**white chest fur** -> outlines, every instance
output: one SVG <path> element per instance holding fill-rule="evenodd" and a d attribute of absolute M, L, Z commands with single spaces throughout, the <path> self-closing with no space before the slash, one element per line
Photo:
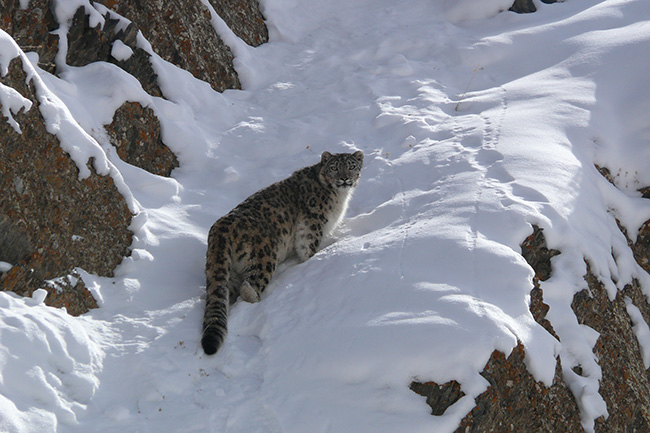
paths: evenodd
<path fill-rule="evenodd" d="M 351 198 L 353 192 L 353 188 L 346 188 L 338 191 L 337 199 L 333 206 L 332 210 L 328 216 L 328 222 L 325 226 L 323 230 L 324 235 L 329 235 L 334 229 L 340 223 L 344 216 L 347 210 L 349 202 Z"/>

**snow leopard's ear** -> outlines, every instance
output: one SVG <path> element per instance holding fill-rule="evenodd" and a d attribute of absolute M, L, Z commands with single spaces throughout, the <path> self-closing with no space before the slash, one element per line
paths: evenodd
<path fill-rule="evenodd" d="M 326 163 L 332 156 L 332 154 L 326 151 L 322 153 L 321 158 L 321 163 Z"/>
<path fill-rule="evenodd" d="M 362 151 L 357 151 L 352 155 L 361 165 L 363 162 L 363 160 L 364 156 Z"/>

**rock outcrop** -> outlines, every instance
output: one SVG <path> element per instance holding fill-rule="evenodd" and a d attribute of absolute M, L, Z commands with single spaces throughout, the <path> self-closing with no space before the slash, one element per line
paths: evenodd
<path fill-rule="evenodd" d="M 607 404 L 609 417 L 596 419 L 595 432 L 650 432 L 650 372 L 645 367 L 640 347 L 634 331 L 634 323 L 628 311 L 631 305 L 637 309 L 645 322 L 650 324 L 650 304 L 636 281 L 618 292 L 614 300 L 610 300 L 604 286 L 587 266 L 586 281 L 589 289 L 578 292 L 573 298 L 572 308 L 579 322 L 600 333 L 593 351 L 602 371 L 599 392 Z M 520 343 L 508 357 L 497 351 L 493 353 L 481 374 L 490 384 L 487 390 L 476 399 L 476 406 L 461 422 L 455 433 L 480 432 L 549 432 L 554 431 L 581 432 L 580 413 L 575 399 L 562 376 L 561 362 L 558 357 L 553 385 L 549 387 L 534 380 L 524 363 L 525 351 Z M 551 258 L 562 252 L 547 248 L 543 230 L 535 226 L 532 234 L 522 242 L 522 254 L 535 271 L 530 309 L 535 319 L 552 335 L 559 340 L 550 322 L 545 318 L 548 307 L 543 301 L 543 292 L 538 282 L 549 279 L 552 273 Z M 434 415 L 440 415 L 462 396 L 462 389 L 453 381 L 443 385 L 412 382 L 411 390 L 426 397 Z M 636 243 L 629 242 L 638 262 L 647 264 L 650 252 L 645 246 L 646 238 L 640 235 Z M 578 365 L 572 369 L 577 374 L 583 374 Z"/>
<path fill-rule="evenodd" d="M 534 379 L 524 363 L 526 354 L 523 346 L 520 342 L 507 357 L 503 353 L 494 350 L 481 374 L 490 384 L 487 390 L 476 398 L 476 406 L 461 422 L 455 433 L 504 432 L 549 432 L 553 431 L 574 432 L 583 431 L 580 421 L 580 413 L 574 397 L 562 377 L 561 361 L 558 357 L 552 386 L 548 387 Z M 548 307 L 543 301 L 539 281 L 544 281 L 551 277 L 552 270 L 550 258 L 561 252 L 547 248 L 542 229 L 534 227 L 533 233 L 522 242 L 522 254 L 535 271 L 534 288 L 531 294 L 531 312 L 537 321 L 554 337 L 558 338 L 549 321 L 545 318 Z M 448 384 L 427 388 L 429 395 L 418 391 L 423 384 L 411 385 L 411 389 L 421 395 L 425 395 L 434 415 L 441 415 L 447 407 L 460 398 L 461 388 L 456 392 L 457 398 L 453 399 L 445 398 L 443 391 L 456 381 Z"/>
<path fill-rule="evenodd" d="M 51 32 L 59 27 L 50 8 L 50 0 L 31 0 L 28 8 L 21 9 L 19 0 L 0 0 L 0 28 L 8 33 L 25 52 L 36 52 L 39 56 L 38 66 L 51 73 L 55 73 L 55 66 L 54 59 L 58 49 L 58 36 Z"/>
<path fill-rule="evenodd" d="M 45 288 L 49 293 L 45 302 L 53 306 L 65 306 L 71 314 L 81 314 L 97 304 L 75 272 L 76 267 L 100 275 L 110 275 L 128 251 L 132 235 L 128 228 L 131 218 L 129 209 L 109 176 L 101 176 L 93 171 L 90 177 L 80 181 L 76 165 L 61 148 L 57 138 L 47 132 L 32 85 L 26 84 L 21 59 L 11 61 L 9 72 L 0 81 L 33 102 L 31 110 L 13 114 L 21 129 L 21 134 L 4 119 L 0 119 L 0 136 L 4 137 L 0 150 L 0 261 L 12 264 L 11 270 L 0 270 L 0 288 L 29 296 L 36 288 Z M 54 75 L 62 70 L 58 34 L 51 31 L 67 27 L 67 50 L 64 62 L 71 66 L 82 66 L 99 61 L 113 63 L 136 78 L 146 92 L 155 97 L 165 97 L 151 54 L 139 41 L 141 32 L 155 54 L 205 81 L 216 91 L 241 87 L 233 62 L 233 55 L 214 30 L 210 11 L 200 0 L 182 1 L 119 2 L 112 0 L 93 3 L 103 18 L 103 23 L 90 18 L 85 8 L 80 7 L 69 22 L 58 23 L 50 0 L 31 0 L 23 10 L 20 0 L 0 0 L 0 28 L 9 34 L 25 52 L 37 52 L 38 67 Z M 163 141 L 159 122 L 152 109 L 133 102 L 126 102 L 115 113 L 111 124 L 106 126 L 107 134 L 122 160 L 158 175 L 169 176 L 179 162 Z M 212 4 L 215 10 L 245 43 L 256 46 L 268 40 L 268 32 L 256 0 L 229 2 L 214 0 Z M 114 50 L 117 45 L 126 55 L 116 55 Z"/>
<path fill-rule="evenodd" d="M 73 18 L 67 34 L 68 49 L 66 55 L 66 64 L 72 66 L 82 66 L 99 61 L 103 61 L 115 64 L 138 79 L 144 90 L 153 96 L 163 96 L 157 81 L 158 76 L 154 71 L 150 59 L 151 55 L 146 51 L 137 45 L 138 28 L 132 23 L 122 26 L 120 20 L 108 13 L 104 15 L 105 23 L 91 28 L 89 16 L 81 6 L 76 12 Z M 112 54 L 113 46 L 117 40 L 133 51 L 127 59 L 115 58 Z"/>
<path fill-rule="evenodd" d="M 112 144 L 116 146 L 118 155 L 122 160 L 157 175 L 164 176 L 170 176 L 173 169 L 179 166 L 176 156 L 164 144 L 161 137 L 160 124 L 152 109 L 133 102 L 126 102 L 116 111 L 112 123 L 105 127 Z"/>
<path fill-rule="evenodd" d="M 260 10 L 257 0 L 208 0 L 216 12 L 226 23 L 240 39 L 252 46 L 258 46 L 268 41 L 268 30 L 264 22 L 264 18 Z"/>
<path fill-rule="evenodd" d="M 581 432 L 580 415 L 575 399 L 562 377 L 562 367 L 558 358 L 553 383 L 549 388 L 540 382 L 535 381 L 524 363 L 525 353 L 523 346 L 519 343 L 507 358 L 502 352 L 494 351 L 481 374 L 490 384 L 487 390 L 476 399 L 476 406 L 461 422 L 455 433 L 501 432 Z"/>
<path fill-rule="evenodd" d="M 207 82 L 217 91 L 242 88 L 233 64 L 233 56 L 229 48 L 216 33 L 212 26 L 210 12 L 199 0 L 168 0 L 134 1 L 129 2 L 110 0 L 100 2 L 110 9 L 127 18 L 140 30 L 147 41 L 151 44 L 153 51 L 163 59 L 191 73 L 197 78 Z"/>
<path fill-rule="evenodd" d="M 69 156 L 63 151 L 57 138 L 48 132 L 40 111 L 33 84 L 27 82 L 21 58 L 11 60 L 8 74 L 0 79 L 5 86 L 11 87 L 33 103 L 29 111 L 13 114 L 23 133 L 18 133 L 4 118 L 0 123 L 0 136 L 4 139 L 0 148 L 0 254 L 0 260 L 12 264 L 12 268 L 0 275 L 0 288 L 28 296 L 36 289 L 45 288 L 50 294 L 46 299 L 47 304 L 59 307 L 65 306 L 71 314 L 80 314 L 96 306 L 95 300 L 74 273 L 76 267 L 101 275 L 110 275 L 126 254 L 133 235 L 128 229 L 131 219 L 131 213 L 111 177 L 98 175 L 91 167 L 91 177 L 79 180 L 79 170 Z"/>
<path fill-rule="evenodd" d="M 455 381 L 451 381 L 441 385 L 434 382 L 421 382 L 413 381 L 410 385 L 410 389 L 414 392 L 426 398 L 426 402 L 432 409 L 431 414 L 437 416 L 443 415 L 446 410 L 452 405 L 465 395 L 462 391 L 459 383 Z"/>
<path fill-rule="evenodd" d="M 518 13 L 531 13 L 536 12 L 537 8 L 534 4 L 533 0 L 515 0 L 515 1 L 509 10 Z M 558 0 L 540 0 L 544 3 L 549 4 L 554 3 Z"/>
<path fill-rule="evenodd" d="M 626 286 L 624 290 L 618 292 L 614 300 L 610 300 L 602 283 L 589 271 L 585 277 L 589 288 L 576 294 L 573 301 L 572 306 L 579 323 L 589 326 L 600 334 L 593 351 L 603 372 L 599 391 L 606 403 L 609 415 L 607 419 L 600 418 L 596 420 L 595 432 L 639 432 L 650 431 L 650 377 L 644 365 L 638 340 L 633 329 L 633 323 L 627 309 L 627 301 L 639 308 L 647 324 L 650 316 L 650 309 L 647 300 L 636 283 Z"/>

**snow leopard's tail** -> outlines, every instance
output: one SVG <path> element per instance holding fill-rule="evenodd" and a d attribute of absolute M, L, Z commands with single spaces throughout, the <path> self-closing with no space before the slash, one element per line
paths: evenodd
<path fill-rule="evenodd" d="M 203 332 L 201 342 L 204 351 L 208 356 L 216 353 L 223 343 L 227 334 L 227 324 L 229 307 L 230 283 L 230 274 L 232 263 L 232 243 L 227 233 L 229 227 L 222 227 L 218 221 L 211 229 L 208 241 L 208 248 L 206 258 L 206 304 L 203 322 Z"/>

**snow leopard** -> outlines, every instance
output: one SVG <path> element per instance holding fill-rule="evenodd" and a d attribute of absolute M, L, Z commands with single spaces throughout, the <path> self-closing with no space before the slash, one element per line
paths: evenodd
<path fill-rule="evenodd" d="M 201 343 L 205 353 L 211 355 L 217 352 L 226 338 L 229 307 L 239 296 L 244 301 L 253 303 L 261 301 L 261 294 L 268 285 L 278 265 L 290 257 L 296 257 L 300 263 L 316 254 L 324 236 L 330 234 L 343 218 L 353 191 L 358 183 L 363 163 L 363 153 L 358 151 L 353 153 L 338 153 L 323 152 L 319 163 L 295 171 L 291 176 L 256 192 L 214 223 L 209 232 L 206 259 L 206 302 Z"/>

